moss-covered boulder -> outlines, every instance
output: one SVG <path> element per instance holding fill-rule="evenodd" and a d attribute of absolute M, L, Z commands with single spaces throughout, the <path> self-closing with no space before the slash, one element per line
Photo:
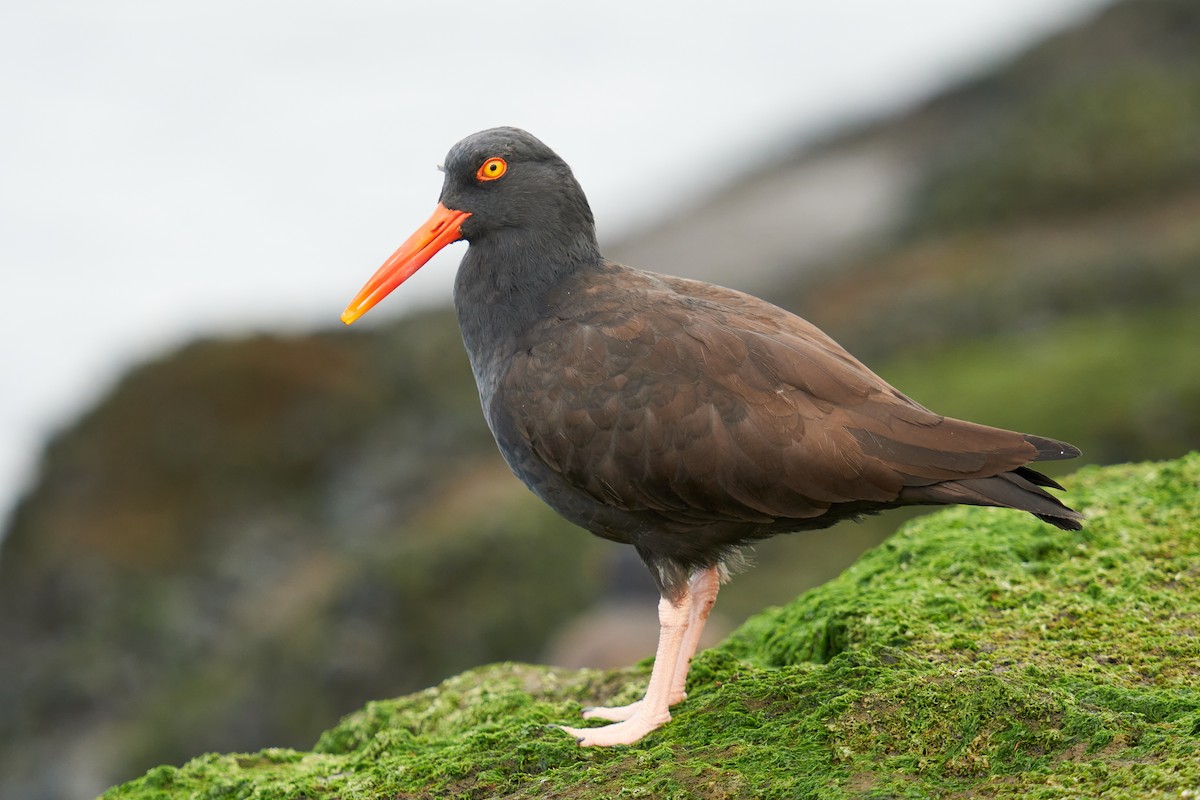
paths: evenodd
<path fill-rule="evenodd" d="M 1200 453 L 1174 461 L 1087 469 L 1070 478 L 1070 502 L 1089 516 L 1084 531 L 1066 534 L 1023 515 L 988 509 L 953 509 L 912 522 L 833 581 L 752 619 L 723 644 L 699 655 L 689 682 L 690 696 L 670 724 L 631 748 L 582 749 L 550 724 L 575 719 L 585 703 L 633 699 L 643 690 L 648 664 L 623 672 L 567 671 L 510 663 L 478 668 L 415 695 L 372 703 L 323 735 L 310 753 L 276 748 L 252 754 L 206 755 L 178 768 L 164 766 L 105 794 L 106 800 L 186 798 L 480 798 L 507 797 L 801 798 L 876 797 L 1184 798 L 1200 794 Z"/>

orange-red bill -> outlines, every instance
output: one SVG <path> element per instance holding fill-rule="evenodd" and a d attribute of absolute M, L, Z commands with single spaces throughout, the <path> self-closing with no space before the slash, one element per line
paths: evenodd
<path fill-rule="evenodd" d="M 341 320 L 348 325 L 355 321 L 411 276 L 435 254 L 445 246 L 461 238 L 461 224 L 471 213 L 446 208 L 440 202 L 430 219 L 408 238 L 376 272 L 351 302 L 341 316 Z"/>

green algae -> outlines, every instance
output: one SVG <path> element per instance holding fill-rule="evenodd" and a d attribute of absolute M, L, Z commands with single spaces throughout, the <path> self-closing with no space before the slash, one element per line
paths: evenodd
<path fill-rule="evenodd" d="M 324 734 L 311 752 L 272 749 L 253 754 L 205 755 L 179 768 L 161 767 L 104 795 L 107 800 L 198 798 L 598 798 L 1101 797 L 1200 797 L 1200 453 L 1174 461 L 1085 469 L 1068 479 L 1069 501 L 1089 517 L 1085 530 L 1067 534 L 1010 511 L 957 508 L 915 520 L 829 583 L 751 619 L 722 645 L 698 655 L 689 682 L 690 697 L 676 709 L 674 721 L 631 748 L 581 749 L 551 725 L 576 719 L 583 704 L 634 699 L 643 689 L 649 664 L 622 671 L 571 671 L 510 663 L 481 667 L 414 695 L 371 703 Z"/>

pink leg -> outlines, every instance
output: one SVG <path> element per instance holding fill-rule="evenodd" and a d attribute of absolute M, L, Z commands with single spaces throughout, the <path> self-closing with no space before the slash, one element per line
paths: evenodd
<path fill-rule="evenodd" d="M 717 566 L 696 574 L 690 581 L 688 594 L 680 603 L 688 605 L 688 613 L 671 672 L 667 703 L 668 707 L 682 701 L 686 696 L 685 689 L 687 673 L 701 637 L 706 621 L 713 606 L 720 586 L 720 572 Z M 647 701 L 642 700 L 625 706 L 613 707 L 598 707 L 585 710 L 583 716 L 587 719 L 604 719 L 614 721 L 622 721 L 634 718 Z M 667 633 L 665 624 L 660 637 L 660 644 L 651 678 L 652 684 L 662 662 L 662 637 Z M 661 608 L 665 600 L 660 602 L 660 623 L 662 619 Z"/>
<path fill-rule="evenodd" d="M 691 614 L 675 670 L 671 704 L 677 703 L 686 698 L 685 686 L 688 672 L 709 615 L 714 605 L 721 584 L 719 567 L 714 567 L 695 574 L 690 581 L 690 591 L 692 598 Z"/>
<path fill-rule="evenodd" d="M 578 728 L 559 726 L 585 746 L 608 746 L 622 744 L 632 744 L 670 720 L 669 702 L 674 680 L 674 674 L 690 615 L 691 605 L 689 592 L 677 606 L 663 597 L 659 604 L 660 636 L 654 664 L 646 694 L 628 719 L 610 725 L 594 728 Z"/>

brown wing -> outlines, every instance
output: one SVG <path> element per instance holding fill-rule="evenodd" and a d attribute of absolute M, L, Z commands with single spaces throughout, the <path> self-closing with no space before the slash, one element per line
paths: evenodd
<path fill-rule="evenodd" d="M 511 363 L 499 389 L 516 428 L 536 458 L 596 501 L 629 511 L 653 511 L 680 522 L 733 521 L 755 523 L 816 518 L 836 503 L 897 501 L 903 489 L 949 480 L 985 477 L 1011 470 L 1039 457 L 1034 437 L 938 416 L 896 391 L 810 323 L 753 297 L 701 283 L 652 275 L 614 266 L 569 300 L 559 298 L 560 314 L 533 333 Z"/>

